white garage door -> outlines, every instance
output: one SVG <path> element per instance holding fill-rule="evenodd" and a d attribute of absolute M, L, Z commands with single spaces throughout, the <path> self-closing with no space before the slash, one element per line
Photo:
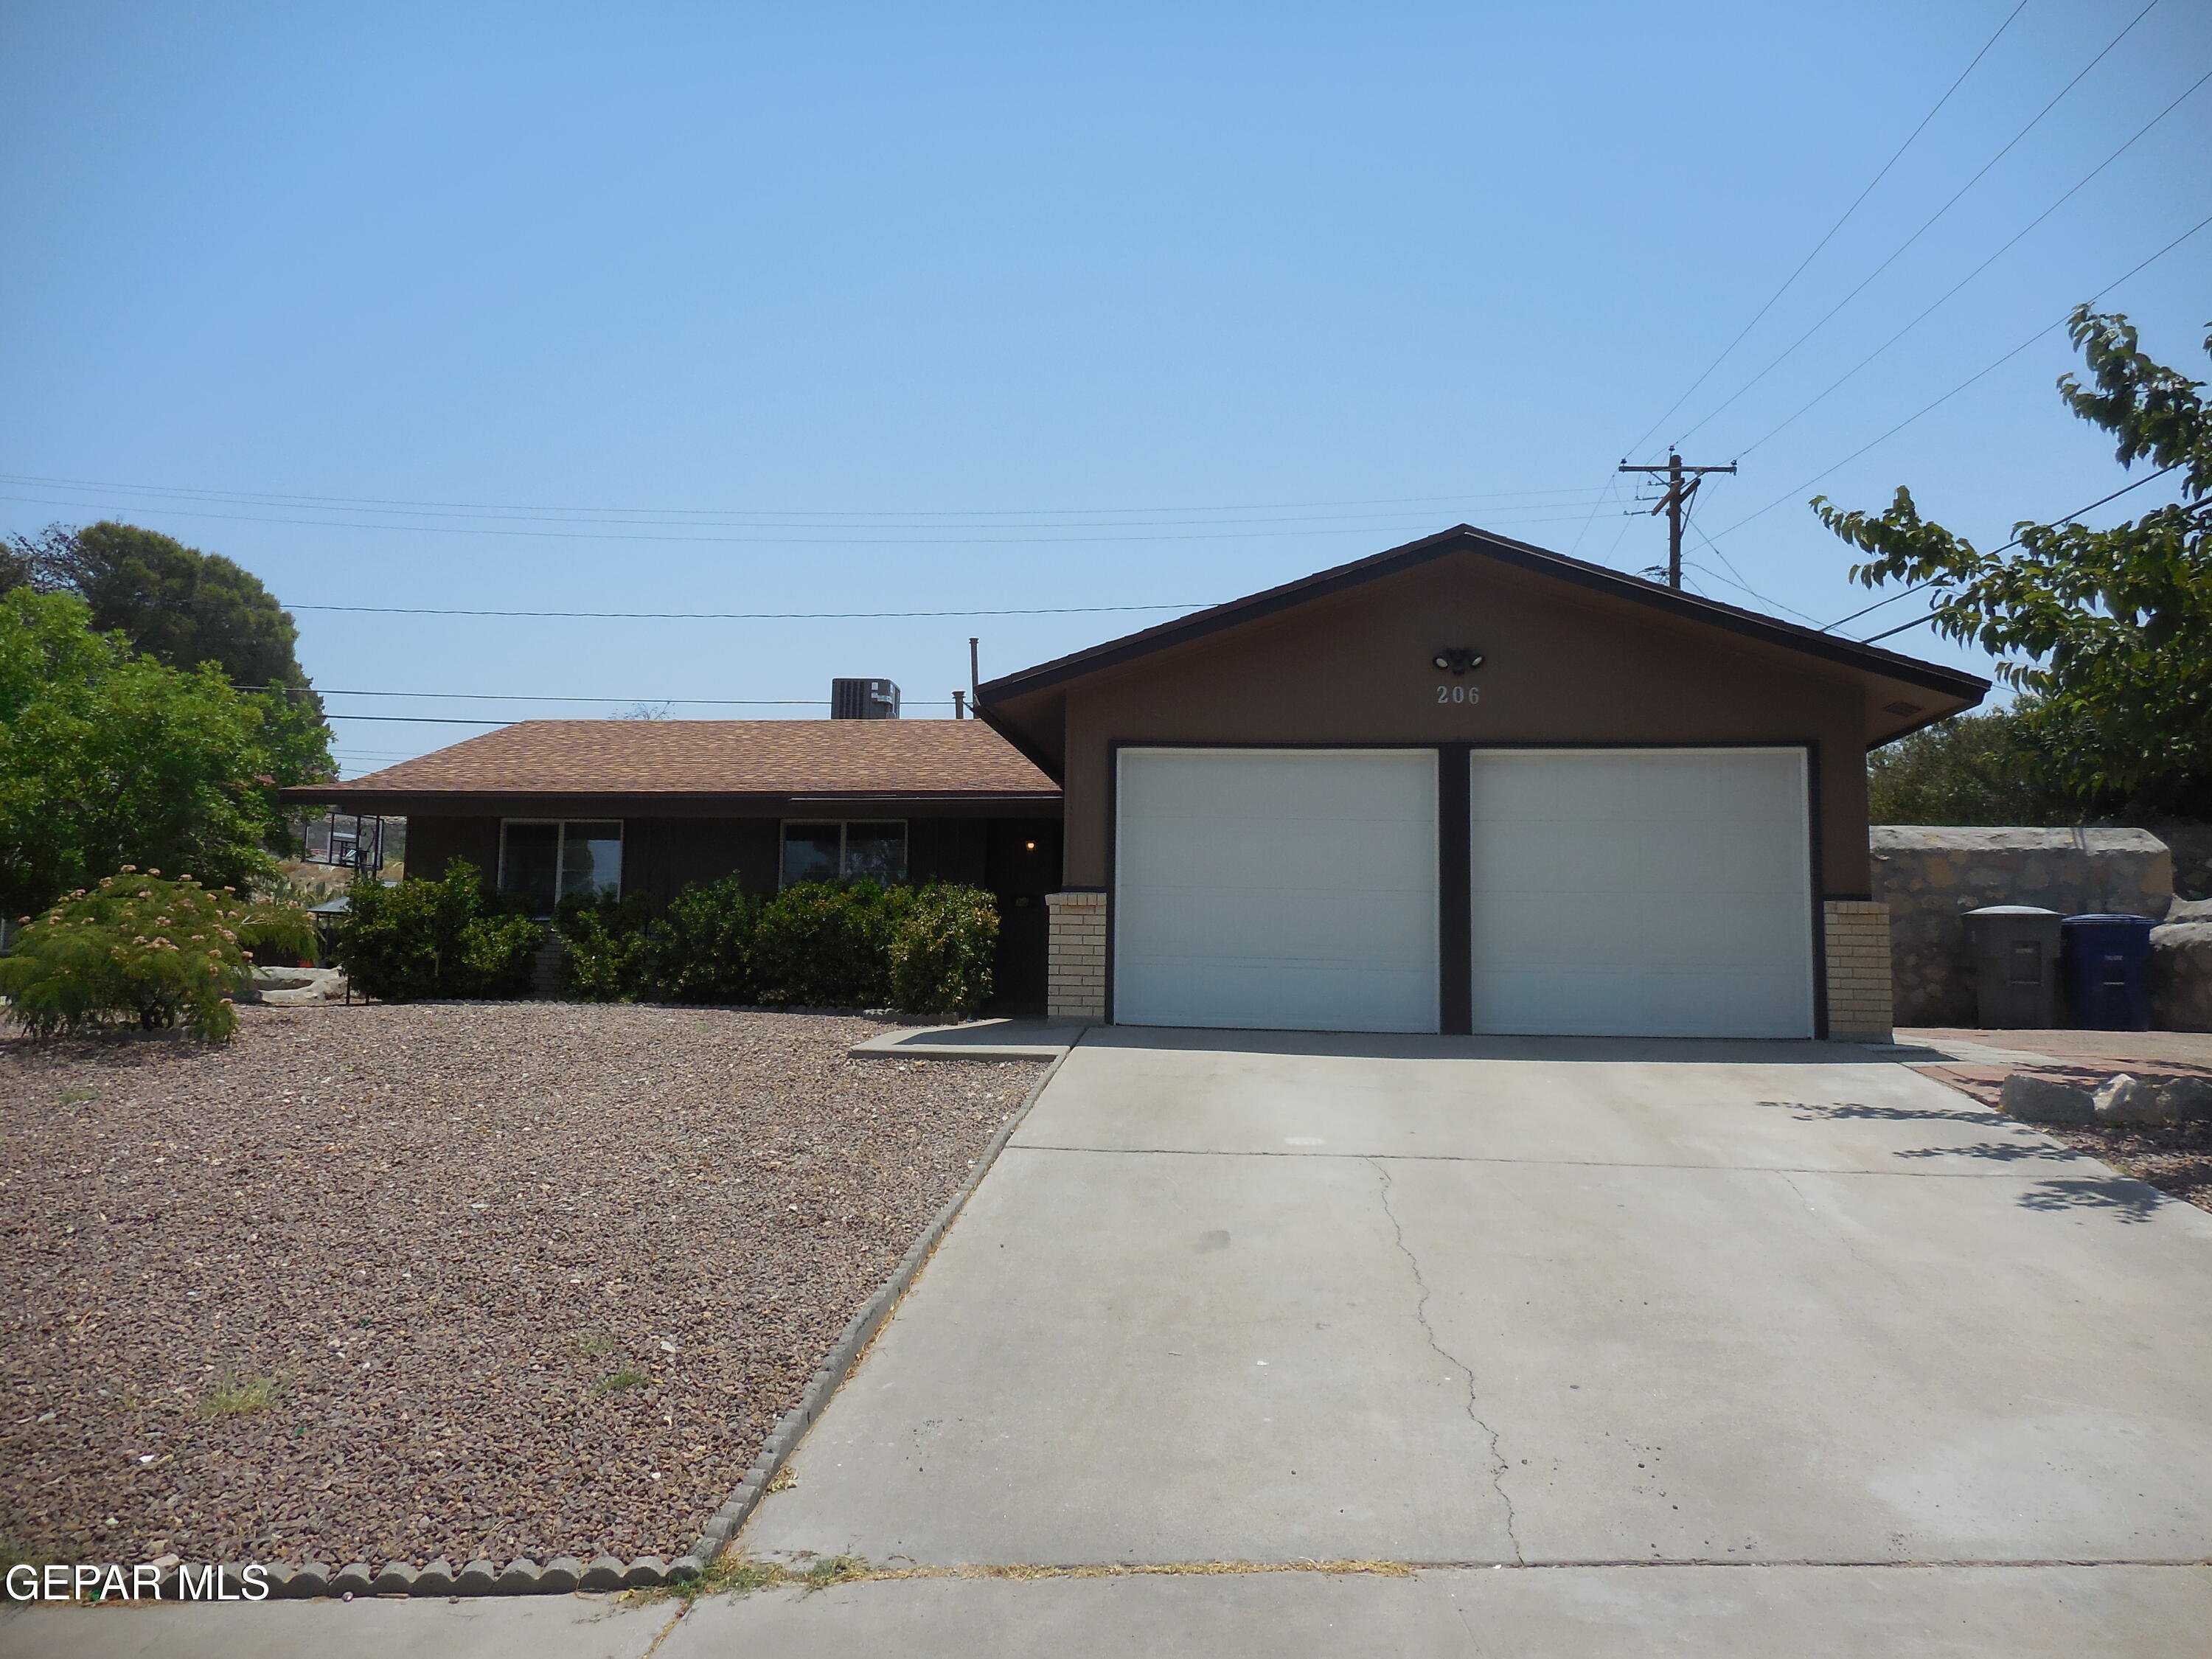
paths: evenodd
<path fill-rule="evenodd" d="M 1433 750 L 1125 750 L 1120 753 L 1114 905 L 1114 1018 L 1119 1024 L 1308 1030 L 1431 1031 L 1437 1028 L 1437 759 Z"/>
<path fill-rule="evenodd" d="M 1471 777 L 1474 1030 L 1491 1033 L 1810 1037 L 1814 1031 L 1810 874 L 1805 751 L 1795 750 L 1493 751 L 1475 754 Z"/>

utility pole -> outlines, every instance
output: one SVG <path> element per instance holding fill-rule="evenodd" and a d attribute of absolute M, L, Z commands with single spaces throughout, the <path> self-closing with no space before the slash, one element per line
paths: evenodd
<path fill-rule="evenodd" d="M 1686 465 L 1670 447 L 1668 460 L 1665 465 L 1620 465 L 1618 471 L 1666 475 L 1666 492 L 1650 511 L 1652 517 L 1665 510 L 1669 520 L 1668 586 L 1678 590 L 1682 586 L 1682 542 L 1686 507 L 1707 473 L 1733 474 L 1738 470 L 1735 463 L 1722 465 Z"/>

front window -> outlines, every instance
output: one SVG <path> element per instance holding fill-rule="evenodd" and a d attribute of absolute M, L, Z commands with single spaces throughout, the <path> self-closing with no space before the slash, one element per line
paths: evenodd
<path fill-rule="evenodd" d="M 561 900 L 574 897 L 617 897 L 620 893 L 623 825 L 619 821 L 508 821 L 504 823 L 498 884 L 500 891 L 525 899 L 534 915 L 550 915 Z"/>
<path fill-rule="evenodd" d="M 782 882 L 786 885 L 809 881 L 866 878 L 888 885 L 904 881 L 907 872 L 907 826 L 903 821 L 787 821 L 783 835 Z"/>

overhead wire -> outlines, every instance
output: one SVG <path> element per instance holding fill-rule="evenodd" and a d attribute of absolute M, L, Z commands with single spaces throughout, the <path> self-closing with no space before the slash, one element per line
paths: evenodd
<path fill-rule="evenodd" d="M 1639 449 L 1712 374 L 1782 298 L 1894 167 L 2025 9 L 2028 0 L 2020 1 L 1898 148 L 1753 316 L 1674 403 L 1630 447 L 1631 453 Z"/>
<path fill-rule="evenodd" d="M 2052 331 L 2065 326 L 2072 313 L 2045 325 L 2002 355 L 1856 449 L 1711 537 L 1716 541 L 1741 528 L 1789 501 L 1950 400 L 2030 348 Z M 2126 272 L 2101 287 L 2087 303 L 2092 304 L 2212 225 L 2212 216 L 2208 216 Z"/>
<path fill-rule="evenodd" d="M 772 613 L 544 611 L 285 603 L 289 611 L 369 614 L 552 619 L 673 620 L 833 620 L 925 619 L 1201 610 L 1218 601 L 1117 605 L 841 612 L 789 612 Z"/>
<path fill-rule="evenodd" d="M 341 520 L 273 517 L 266 514 L 216 513 L 164 506 L 158 511 L 171 517 L 318 528 L 610 542 L 648 542 L 702 545 L 820 546 L 828 547 L 1118 544 L 1274 538 L 1419 529 L 1421 526 L 1351 525 L 1293 530 L 1248 530 L 1231 528 L 1172 534 L 1073 534 L 1035 536 L 876 534 L 866 537 L 731 535 L 672 535 L 635 531 L 557 530 L 517 528 L 502 522 L 465 526 L 392 523 L 357 523 Z M 46 506 L 84 508 L 97 504 L 15 493 L 0 493 L 0 499 Z M 1567 521 L 1563 519 L 1517 519 L 1507 526 Z"/>
<path fill-rule="evenodd" d="M 2014 148 L 2157 6 L 2160 0 L 2151 1 L 2081 70 L 1951 197 L 1826 313 L 1728 398 L 1674 440 L 1677 447 L 1735 402 L 1812 337 L 1905 253 Z"/>
<path fill-rule="evenodd" d="M 1753 453 L 1790 425 L 1880 357 L 2052 215 L 2212 78 L 2212 70 L 2208 70 L 2104 160 L 1937 299 L 1848 371 L 1763 435 L 1735 452 L 1740 457 Z"/>
<path fill-rule="evenodd" d="M 550 507 L 543 504 L 459 502 L 378 497 L 329 496 L 276 492 L 219 490 L 194 486 L 164 486 L 0 472 L 0 482 L 194 498 L 229 504 L 376 508 L 403 512 L 456 511 L 538 514 L 572 519 L 606 514 L 635 514 L 700 519 L 823 518 L 895 519 L 999 518 L 1053 514 L 1083 517 L 1155 512 L 1214 513 L 1297 510 L 1316 507 L 1354 506 L 1388 507 L 1586 493 L 1585 485 L 1504 491 L 1480 491 L 1385 498 L 1348 498 L 1316 501 L 1106 507 L 843 509 Z"/>

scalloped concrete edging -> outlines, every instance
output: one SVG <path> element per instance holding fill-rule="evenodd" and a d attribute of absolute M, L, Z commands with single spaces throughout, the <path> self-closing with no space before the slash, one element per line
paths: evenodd
<path fill-rule="evenodd" d="M 264 1568 L 270 1598 L 306 1599 L 330 1596 L 477 1596 L 613 1591 L 654 1588 L 695 1579 L 726 1549 L 889 1316 L 920 1274 L 945 1233 L 1081 1036 L 1079 1030 L 1065 1051 L 1047 1064 L 1015 1112 L 987 1144 L 964 1182 L 930 1221 L 877 1291 L 856 1311 L 809 1381 L 800 1400 L 770 1430 L 750 1467 L 688 1553 L 672 1562 L 650 1554 L 629 1561 L 605 1554 L 586 1563 L 566 1555 L 539 1563 L 520 1558 L 503 1568 L 487 1559 L 472 1560 L 457 1571 L 447 1559 L 434 1559 L 422 1567 L 395 1560 L 378 1568 L 358 1562 L 334 1571 L 325 1564 L 272 1565 Z M 239 1567 L 220 1567 L 221 1583 L 235 1592 L 243 1582 Z M 164 1571 L 162 1597 L 167 1600 L 176 1583 L 176 1566 Z"/>

